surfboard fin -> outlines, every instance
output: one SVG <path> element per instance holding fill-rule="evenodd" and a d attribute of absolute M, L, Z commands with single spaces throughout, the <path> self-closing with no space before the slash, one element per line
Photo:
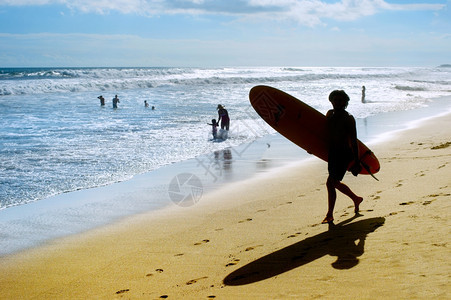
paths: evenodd
<path fill-rule="evenodd" d="M 361 161 L 360 162 L 361 164 L 369 174 L 370 175 L 376 180 L 379 181 L 370 170 L 369 166 L 365 163 Z"/>
<path fill-rule="evenodd" d="M 370 150 L 366 151 L 360 158 L 360 162 L 361 164 L 368 173 L 370 175 L 376 180 L 379 181 L 374 175 L 371 171 L 368 165 L 361 160 L 366 156 L 369 155 L 373 154 L 372 153 L 372 151 Z"/>

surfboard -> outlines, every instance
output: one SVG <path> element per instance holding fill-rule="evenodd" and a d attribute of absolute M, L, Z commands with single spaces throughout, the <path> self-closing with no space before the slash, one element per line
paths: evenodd
<path fill-rule="evenodd" d="M 298 99 L 282 91 L 272 87 L 260 85 L 252 88 L 249 94 L 250 102 L 253 107 L 260 117 L 273 128 L 285 137 L 308 152 L 325 161 L 328 161 L 327 131 L 326 116 L 312 107 Z M 377 173 L 380 169 L 380 165 L 377 158 L 374 154 L 365 144 L 358 140 L 358 144 L 360 160 L 362 167 L 360 174 L 370 174 L 376 179 L 373 174 Z M 353 161 L 348 167 L 349 171 L 353 166 Z"/>

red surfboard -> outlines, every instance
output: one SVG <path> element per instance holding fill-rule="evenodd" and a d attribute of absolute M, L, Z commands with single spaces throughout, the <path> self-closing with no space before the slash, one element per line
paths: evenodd
<path fill-rule="evenodd" d="M 294 97 L 278 89 L 267 86 L 256 86 L 251 89 L 249 96 L 251 104 L 257 113 L 273 128 L 285 137 L 309 153 L 315 155 L 326 162 L 328 158 L 326 116 L 315 109 Z M 376 179 L 373 174 L 377 173 L 380 169 L 380 165 L 378 160 L 372 151 L 364 144 L 358 140 L 359 154 L 362 167 L 360 174 L 370 174 Z M 348 168 L 349 171 L 354 163 L 351 163 Z"/>

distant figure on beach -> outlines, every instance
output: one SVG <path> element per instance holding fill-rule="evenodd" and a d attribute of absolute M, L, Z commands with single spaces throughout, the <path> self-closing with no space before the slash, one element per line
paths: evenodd
<path fill-rule="evenodd" d="M 115 96 L 112 100 L 113 104 L 113 108 L 117 108 L 117 103 L 120 103 L 119 99 L 117 95 L 115 95 Z"/>
<path fill-rule="evenodd" d="M 333 213 L 337 195 L 336 194 L 336 189 L 349 197 L 354 203 L 355 213 L 358 213 L 360 204 L 363 200 L 363 198 L 354 194 L 348 186 L 341 182 L 347 170 L 348 165 L 354 160 L 354 164 L 352 170 L 353 175 L 357 176 L 361 169 L 359 158 L 355 118 L 346 111 L 350 97 L 342 90 L 335 90 L 329 94 L 329 101 L 333 104 L 333 109 L 329 110 L 326 115 L 327 120 L 328 140 L 328 169 L 329 175 L 326 183 L 328 194 L 328 211 L 325 218 L 321 223 L 330 223 L 334 221 Z"/>
<path fill-rule="evenodd" d="M 366 87 L 364 86 L 362 86 L 362 95 L 361 102 L 364 103 L 365 103 L 365 95 Z"/>
<path fill-rule="evenodd" d="M 229 117 L 228 112 L 220 103 L 217 107 L 218 113 L 218 123 L 221 122 L 221 129 L 225 129 L 228 131 L 229 129 L 230 121 Z"/>
<path fill-rule="evenodd" d="M 217 139 L 217 130 L 218 124 L 216 120 L 217 119 L 212 119 L 211 122 L 213 123 L 207 123 L 207 125 L 211 125 L 212 127 L 212 134 L 214 139 Z"/>
<path fill-rule="evenodd" d="M 100 105 L 103 106 L 105 105 L 105 98 L 101 95 L 98 97 L 97 97 L 100 101 Z"/>
<path fill-rule="evenodd" d="M 146 108 L 150 106 L 149 105 L 147 101 L 148 100 L 144 100 L 144 105 Z"/>

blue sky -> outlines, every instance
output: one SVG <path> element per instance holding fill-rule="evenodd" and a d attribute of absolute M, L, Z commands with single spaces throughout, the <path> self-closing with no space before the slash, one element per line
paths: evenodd
<path fill-rule="evenodd" d="M 229 66 L 434 66 L 451 62 L 451 0 L 296 0 L 57 0 L 0 0 L 0 67 L 68 67 L 133 66 L 137 67 L 168 66 L 187 66 L 206 67 Z"/>

